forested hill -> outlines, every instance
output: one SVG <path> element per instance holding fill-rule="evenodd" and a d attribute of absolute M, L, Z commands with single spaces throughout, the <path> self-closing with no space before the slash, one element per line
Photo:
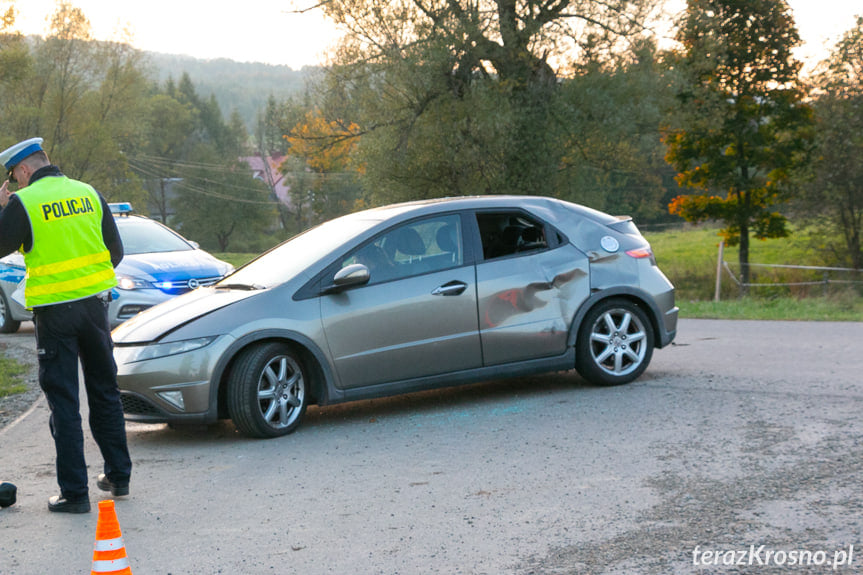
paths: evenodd
<path fill-rule="evenodd" d="M 294 70 L 288 66 L 259 63 L 246 63 L 225 59 L 201 60 L 187 56 L 148 52 L 147 54 L 155 69 L 161 85 L 170 77 L 177 83 L 184 72 L 188 74 L 199 96 L 208 99 L 212 93 L 215 97 L 226 120 L 236 108 L 250 131 L 254 129 L 257 114 L 263 110 L 271 94 L 278 102 L 304 90 L 306 78 L 318 69 L 313 67 L 305 67 L 300 70 Z"/>

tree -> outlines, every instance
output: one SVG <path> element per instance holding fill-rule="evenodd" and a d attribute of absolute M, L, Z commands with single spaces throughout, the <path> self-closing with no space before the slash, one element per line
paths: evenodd
<path fill-rule="evenodd" d="M 280 201 L 277 195 L 276 188 L 277 183 L 281 177 L 271 166 L 271 159 L 281 158 L 285 156 L 289 144 L 285 135 L 290 133 L 291 127 L 298 123 L 300 116 L 311 106 L 306 102 L 300 105 L 291 98 L 284 102 L 280 103 L 271 95 L 268 100 L 265 109 L 258 113 L 255 134 L 255 141 L 254 152 L 261 162 L 264 180 L 270 189 L 271 198 L 278 203 L 278 212 L 280 224 L 283 230 L 289 230 L 293 227 L 290 225 L 292 214 L 299 228 L 295 231 L 300 231 L 306 227 L 299 227 L 302 220 L 301 212 L 303 208 L 302 204 L 289 207 Z M 292 171 L 287 165 L 283 171 Z"/>
<path fill-rule="evenodd" d="M 297 227 L 301 230 L 321 222 L 353 211 L 360 195 L 356 174 L 363 169 L 352 164 L 352 154 L 357 142 L 350 136 L 358 129 L 355 125 L 326 120 L 318 110 L 311 110 L 291 131 L 287 139 L 289 144 L 289 159 L 282 164 L 282 171 L 290 183 L 292 203 L 294 207 Z"/>
<path fill-rule="evenodd" d="M 123 42 L 95 42 L 90 39 L 90 25 L 83 13 L 66 2 L 60 2 L 50 19 L 51 27 L 47 38 L 23 42 L 19 34 L 6 34 L 0 42 L 0 72 L 3 76 L 0 91 L 0 106 L 4 121 L 4 137 L 14 141 L 37 135 L 45 137 L 45 145 L 51 160 L 58 164 L 66 175 L 92 184 L 110 200 L 137 200 L 142 198 L 139 181 L 129 168 L 125 155 L 136 147 L 140 134 L 142 101 L 148 89 L 141 53 Z"/>
<path fill-rule="evenodd" d="M 785 0 L 689 0 L 676 38 L 683 47 L 675 68 L 682 78 L 678 94 L 679 107 L 666 130 L 667 160 L 679 171 L 679 184 L 702 190 L 702 194 L 678 197 L 669 206 L 670 211 L 689 221 L 717 220 L 726 224 L 721 234 L 730 245 L 739 244 L 742 284 L 749 283 L 749 233 L 760 239 L 787 236 L 786 217 L 771 209 L 788 199 L 786 184 L 792 170 L 805 162 L 812 135 L 812 110 L 803 102 L 804 92 L 799 79 L 800 66 L 790 51 L 800 43 L 790 10 Z"/>
<path fill-rule="evenodd" d="M 33 60 L 24 37 L 14 29 L 15 21 L 14 6 L 10 6 L 2 15 L 0 27 L 0 115 L 3 119 L 4 140 L 10 145 L 15 142 L 18 135 L 25 134 L 21 139 L 33 133 L 30 128 L 38 117 L 38 112 L 33 106 L 29 98 L 21 98 L 21 94 L 26 94 L 33 66 Z"/>
<path fill-rule="evenodd" d="M 238 158 L 248 153 L 246 147 L 247 133 L 237 114 L 232 113 L 230 121 L 226 124 L 215 98 L 200 98 L 188 75 L 184 74 L 172 96 L 166 96 L 167 110 L 175 112 L 188 120 L 183 138 L 169 137 L 164 140 L 176 144 L 173 156 L 152 158 L 150 165 L 163 174 L 171 176 L 173 196 L 169 199 L 175 212 L 171 220 L 182 232 L 206 245 L 224 251 L 240 237 L 256 245 L 255 231 L 262 232 L 272 226 L 276 216 L 275 203 L 269 196 L 267 185 L 253 178 L 247 164 Z"/>
<path fill-rule="evenodd" d="M 238 156 L 247 155 L 247 134 L 240 116 L 235 110 L 226 123 L 214 97 L 200 98 L 187 73 L 176 83 L 169 79 L 162 90 L 149 76 L 150 69 L 141 52 L 131 47 L 126 38 L 113 42 L 96 42 L 91 39 L 90 24 L 83 12 L 65 0 L 58 2 L 47 38 L 25 38 L 15 30 L 14 10 L 0 0 L 0 105 L 3 128 L 0 149 L 34 135 L 43 136 L 49 156 L 68 176 L 91 183 L 110 200 L 131 201 L 142 212 L 151 206 L 167 224 L 175 209 L 177 221 L 215 246 L 224 247 L 241 237 L 248 239 L 271 227 L 274 201 L 257 195 L 261 191 L 246 165 L 238 163 Z"/>
<path fill-rule="evenodd" d="M 836 45 L 817 80 L 820 93 L 814 106 L 817 123 L 817 151 L 807 180 L 802 187 L 800 203 L 810 217 L 826 224 L 829 229 L 838 230 L 845 243 L 840 251 L 846 262 L 856 269 L 863 269 L 863 170 L 863 17 L 861 17 Z"/>
<path fill-rule="evenodd" d="M 290 126 L 284 124 L 284 119 L 287 113 L 288 104 L 280 105 L 276 100 L 271 94 L 263 111 L 258 113 L 256 131 L 256 146 L 258 154 L 262 157 L 285 155 L 287 148 L 287 144 L 284 134 L 288 132 Z"/>
<path fill-rule="evenodd" d="M 73 134 L 78 110 L 84 106 L 84 99 L 97 77 L 96 61 L 93 55 L 96 45 L 92 40 L 89 22 L 81 10 L 66 2 L 58 2 L 56 12 L 52 14 L 49 34 L 37 50 L 37 61 L 39 65 L 34 84 L 36 100 L 42 112 L 43 124 L 40 131 L 45 134 L 47 152 L 51 155 L 66 148 Z"/>
<path fill-rule="evenodd" d="M 563 153 L 554 188 L 560 198 L 585 204 L 610 213 L 631 215 L 641 222 L 655 222 L 672 217 L 667 214 L 667 201 L 663 202 L 669 188 L 677 190 L 672 171 L 664 159 L 665 150 L 659 129 L 664 113 L 673 97 L 665 77 L 661 60 L 652 41 L 646 40 L 635 45 L 631 51 L 611 60 L 590 60 L 577 68 L 572 78 L 560 84 L 560 104 L 556 112 L 560 124 L 566 127 L 561 138 Z"/>
<path fill-rule="evenodd" d="M 216 155 L 209 157 L 198 155 L 199 163 L 184 165 L 178 173 L 182 176 L 176 185 L 176 197 L 172 200 L 176 213 L 173 221 L 185 236 L 196 239 L 203 246 L 223 252 L 236 243 L 238 237 L 254 242 L 254 231 L 266 229 L 276 219 L 275 205 L 269 198 L 269 193 L 266 184 L 252 177 L 247 164 L 237 161 L 227 164 Z"/>
<path fill-rule="evenodd" d="M 176 177 L 175 164 L 181 160 L 187 137 L 192 130 L 193 122 L 192 112 L 188 107 L 167 94 L 155 94 L 147 101 L 148 117 L 144 135 L 144 142 L 141 149 L 144 153 L 131 159 L 132 165 L 145 181 L 149 196 L 151 207 L 158 213 L 162 223 L 167 223 L 169 212 L 169 195 L 170 181 Z"/>
<path fill-rule="evenodd" d="M 487 0 L 349 0 L 322 3 L 327 14 L 347 32 L 322 85 L 324 113 L 329 120 L 353 121 L 359 128 L 354 135 L 361 140 L 355 152 L 366 169 L 364 179 L 376 202 L 430 196 L 512 192 L 548 194 L 560 168 L 562 127 L 558 115 L 560 77 L 554 66 L 565 68 L 573 54 L 610 52 L 618 39 L 641 32 L 650 0 L 596 2 L 592 0 L 545 1 Z"/>

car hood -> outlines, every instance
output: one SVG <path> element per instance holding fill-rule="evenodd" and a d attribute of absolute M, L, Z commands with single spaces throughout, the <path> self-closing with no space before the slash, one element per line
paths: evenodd
<path fill-rule="evenodd" d="M 160 339 L 168 333 L 198 318 L 235 303 L 263 293 L 263 290 L 218 289 L 211 286 L 197 289 L 159 304 L 140 313 L 123 323 L 113 330 L 112 337 L 116 345 L 153 342 Z"/>
<path fill-rule="evenodd" d="M 220 277 L 230 270 L 230 265 L 217 259 L 205 251 L 197 250 L 162 252 L 126 255 L 115 270 L 119 274 L 126 275 L 154 281 L 170 281 L 194 278 L 209 278 Z"/>

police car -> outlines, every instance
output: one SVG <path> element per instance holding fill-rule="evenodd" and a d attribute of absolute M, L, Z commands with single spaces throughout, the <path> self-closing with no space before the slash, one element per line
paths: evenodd
<path fill-rule="evenodd" d="M 116 269 L 118 284 L 112 291 L 112 300 L 109 306 L 109 318 L 112 328 L 151 306 L 201 286 L 213 284 L 234 269 L 232 265 L 216 258 L 200 248 L 195 242 L 187 240 L 169 228 L 154 220 L 133 213 L 132 205 L 128 203 L 109 204 L 123 242 L 124 258 Z M 23 296 L 15 293 L 25 276 L 24 256 L 17 252 L 0 259 L 0 333 L 12 333 L 18 330 L 21 322 L 30 320 L 33 316 L 22 306 Z"/>

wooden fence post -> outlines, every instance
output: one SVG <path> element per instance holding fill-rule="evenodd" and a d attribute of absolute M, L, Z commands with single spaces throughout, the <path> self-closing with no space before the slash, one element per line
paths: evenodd
<path fill-rule="evenodd" d="M 722 240 L 719 245 L 718 258 L 716 273 L 715 293 L 714 298 L 715 303 L 720 301 L 721 277 L 722 267 L 724 256 L 724 240 Z"/>

